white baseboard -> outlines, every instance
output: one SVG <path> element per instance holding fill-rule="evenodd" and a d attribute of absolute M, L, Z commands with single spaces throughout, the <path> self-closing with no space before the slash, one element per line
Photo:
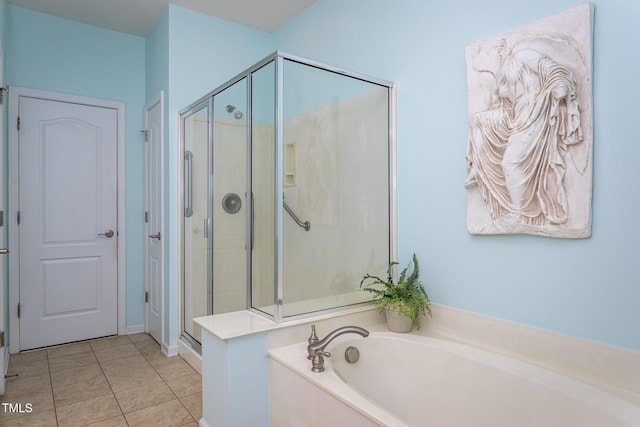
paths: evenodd
<path fill-rule="evenodd" d="M 164 341 L 161 346 L 162 352 L 168 357 L 170 357 L 175 356 L 179 354 L 179 346 L 177 345 L 172 346 L 168 346 Z"/>
<path fill-rule="evenodd" d="M 144 333 L 145 331 L 145 325 L 143 324 L 139 325 L 127 326 L 126 329 L 126 335 L 128 335 L 140 333 Z"/>
<path fill-rule="evenodd" d="M 209 427 L 209 426 L 205 419 L 203 418 L 202 417 L 199 421 L 199 427 Z"/>
<path fill-rule="evenodd" d="M 179 353 L 182 358 L 199 373 L 202 375 L 202 356 L 181 340 L 180 340 L 178 345 L 179 347 Z"/>

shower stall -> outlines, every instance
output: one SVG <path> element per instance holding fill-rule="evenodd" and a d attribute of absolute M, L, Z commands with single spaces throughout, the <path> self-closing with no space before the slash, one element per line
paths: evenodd
<path fill-rule="evenodd" d="M 395 258 L 395 86 L 391 83 L 349 72 L 278 51 L 243 72 L 181 111 L 180 148 L 183 154 L 181 177 L 181 289 L 182 339 L 197 349 L 200 345 L 200 331 L 193 321 L 194 317 L 248 309 L 280 321 L 365 302 L 371 297 L 358 288 L 365 273 L 384 275 L 389 261 Z"/>

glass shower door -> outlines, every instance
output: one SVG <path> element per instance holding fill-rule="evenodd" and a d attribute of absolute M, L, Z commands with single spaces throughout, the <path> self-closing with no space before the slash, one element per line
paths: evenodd
<path fill-rule="evenodd" d="M 247 86 L 245 78 L 198 104 L 183 115 L 184 179 L 183 280 L 183 337 L 198 349 L 201 342 L 201 328 L 192 321 L 195 317 L 241 310 L 247 307 L 247 271 L 246 238 L 247 216 L 246 184 L 247 142 Z"/>
<path fill-rule="evenodd" d="M 246 272 L 247 268 L 246 241 L 247 216 L 246 183 L 247 129 L 247 87 L 246 78 L 244 78 L 213 96 L 213 111 L 212 198 L 212 238 L 213 310 L 208 314 L 217 314 L 246 309 L 247 305 L 247 291 Z"/>
<path fill-rule="evenodd" d="M 183 116 L 184 163 L 183 170 L 184 193 L 183 266 L 184 275 L 183 280 L 183 328 L 185 339 L 199 344 L 201 340 L 201 327 L 193 322 L 194 318 L 206 315 L 211 312 L 212 291 L 210 271 L 210 209 L 209 204 L 210 172 L 209 137 L 210 133 L 209 118 L 209 100 L 195 107 L 188 113 Z"/>

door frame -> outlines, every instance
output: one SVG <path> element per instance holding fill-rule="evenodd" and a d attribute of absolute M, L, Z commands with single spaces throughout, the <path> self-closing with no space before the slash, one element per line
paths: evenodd
<path fill-rule="evenodd" d="M 159 105 L 160 111 L 160 133 L 159 137 L 160 151 L 160 171 L 161 181 L 159 185 L 161 190 L 159 194 L 161 210 L 164 209 L 164 137 L 164 91 L 161 91 L 144 105 L 144 126 L 145 132 L 148 131 L 148 118 L 149 112 L 154 106 Z M 165 327 L 164 322 L 165 316 L 164 297 L 165 289 L 164 285 L 165 251 L 164 243 L 161 244 L 161 260 L 162 264 L 161 269 L 162 275 L 160 289 L 160 344 L 164 347 L 164 339 Z M 149 200 L 148 196 L 149 186 L 149 172 L 150 152 L 149 141 L 145 137 L 144 160 L 144 186 L 145 212 L 149 212 Z M 149 231 L 149 225 L 145 221 L 145 292 L 149 291 L 148 265 L 149 259 L 147 248 L 147 242 Z M 148 315 L 150 301 L 145 304 L 145 332 L 149 332 Z M 159 223 L 159 227 L 162 234 L 165 235 L 165 228 L 164 213 L 163 211 Z"/>
<path fill-rule="evenodd" d="M 20 352 L 20 326 L 17 309 L 20 298 L 19 258 L 20 254 L 19 241 L 19 227 L 16 221 L 19 203 L 19 159 L 17 122 L 19 97 L 30 97 L 54 101 L 72 103 L 113 109 L 117 110 L 117 234 L 118 238 L 117 243 L 117 328 L 119 336 L 126 334 L 126 222 L 125 199 L 125 104 L 121 102 L 45 91 L 15 86 L 10 86 L 9 91 L 9 106 L 8 123 L 10 124 L 8 134 L 8 158 L 9 180 L 8 191 L 9 208 L 6 220 L 9 230 L 9 238 L 12 248 L 9 258 L 9 309 L 10 353 L 14 354 Z"/>
<path fill-rule="evenodd" d="M 3 197 L 0 201 L 0 206 L 6 217 L 6 213 L 5 195 L 7 195 L 6 176 L 7 171 L 5 168 L 7 155 L 5 141 L 5 107 L 8 98 L 4 97 L 4 100 L 0 104 L 0 141 L 3 145 L 0 145 L 0 197 Z M 0 329 L 6 336 L 10 333 L 6 329 L 7 325 L 5 321 L 5 290 L 8 285 L 9 281 L 5 279 L 9 264 L 8 259 L 1 259 L 2 267 L 0 270 Z M 0 349 L 0 395 L 3 395 L 5 391 L 5 378 L 8 370 L 9 358 L 9 343 L 5 341 L 4 345 Z M 6 93 L 4 86 L 4 73 L 3 69 L 4 59 L 4 53 L 2 47 L 2 41 L 3 37 L 0 33 L 0 90 L 3 97 Z M 3 239 L 0 239 L 0 247 L 4 247 L 8 248 L 8 234 L 4 223 L 0 227 L 3 227 Z M 6 224 L 6 218 L 3 220 Z"/>

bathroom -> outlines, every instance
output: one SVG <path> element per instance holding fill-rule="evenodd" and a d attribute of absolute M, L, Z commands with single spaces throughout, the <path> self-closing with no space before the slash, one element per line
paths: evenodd
<path fill-rule="evenodd" d="M 143 125 L 141 111 L 146 100 L 165 90 L 165 241 L 164 314 L 163 343 L 170 352 L 178 353 L 180 335 L 178 225 L 179 186 L 178 111 L 277 48 L 329 64 L 398 83 L 397 132 L 398 261 L 405 264 L 414 252 L 419 256 L 422 278 L 433 303 L 636 352 L 640 351 L 640 315 L 635 302 L 640 300 L 640 273 L 637 268 L 640 250 L 640 231 L 632 223 L 640 206 L 640 192 L 634 190 L 635 161 L 640 155 L 635 128 L 636 100 L 640 93 L 634 77 L 640 74 L 640 58 L 628 52 L 640 43 L 639 4 L 625 0 L 595 1 L 594 66 L 593 234 L 587 239 L 558 239 L 520 235 L 498 236 L 472 236 L 466 232 L 465 154 L 467 135 L 464 45 L 577 6 L 577 2 L 545 0 L 533 3 L 501 0 L 435 2 L 349 1 L 321 0 L 270 34 L 170 5 L 146 38 L 105 31 L 91 40 L 99 47 L 104 39 L 120 47 L 90 50 L 84 57 L 72 55 L 84 51 L 82 43 L 47 46 L 40 41 L 54 36 L 39 29 L 52 18 L 9 6 L 6 16 L 12 34 L 32 32 L 40 37 L 7 39 L 7 51 L 16 61 L 7 65 L 10 84 L 127 100 L 127 138 L 136 141 Z M 141 301 L 144 290 L 142 246 L 144 239 L 139 220 L 143 215 L 142 145 L 127 143 L 127 328 L 144 326 L 144 311 Z M 38 57 L 51 58 L 50 50 L 66 60 L 43 66 Z M 73 29 L 93 35 L 93 29 Z"/>

